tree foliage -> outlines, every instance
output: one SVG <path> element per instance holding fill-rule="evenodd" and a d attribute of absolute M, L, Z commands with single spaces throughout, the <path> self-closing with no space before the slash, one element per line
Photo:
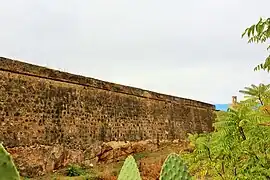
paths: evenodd
<path fill-rule="evenodd" d="M 268 93 L 270 89 L 270 84 L 266 85 L 265 85 L 261 83 L 257 86 L 253 84 L 252 83 L 251 87 L 247 87 L 243 88 L 246 90 L 242 90 L 238 91 L 246 95 L 245 98 L 253 100 L 256 102 L 257 102 L 262 105 L 264 105 L 263 101 L 264 102 L 268 100 L 266 99 L 269 99 L 269 93 Z"/>
<path fill-rule="evenodd" d="M 199 179 L 221 179 L 226 180 L 241 179 L 245 180 L 252 179 L 270 180 L 270 84 L 262 84 L 256 85 L 252 84 L 251 86 L 239 91 L 245 95 L 245 99 L 234 106 L 229 108 L 227 112 L 217 112 L 217 117 L 213 125 L 214 127 L 214 131 L 210 133 L 198 134 L 189 135 L 190 142 L 194 148 L 194 152 L 185 154 L 185 158 L 188 163 L 191 172 Z M 247 35 L 249 38 L 249 42 L 264 43 L 270 36 L 270 18 L 265 20 L 261 19 L 258 23 L 246 29 L 242 36 Z M 270 59 L 268 55 L 268 59 L 262 64 L 255 68 L 255 70 L 263 69 L 269 72 L 270 70 Z"/>
<path fill-rule="evenodd" d="M 242 37 L 247 36 L 248 38 L 248 43 L 265 43 L 267 44 L 267 48 L 268 52 L 270 49 L 270 45 L 268 39 L 269 41 L 270 35 L 270 18 L 264 19 L 260 18 L 259 22 L 256 24 L 254 24 L 247 28 L 242 35 Z M 268 55 L 265 60 L 265 62 L 258 65 L 254 68 L 255 71 L 260 70 L 266 70 L 268 73 L 270 70 L 270 55 Z"/>
<path fill-rule="evenodd" d="M 261 109 L 263 108 L 256 108 L 257 103 L 255 99 L 252 100 L 248 99 L 239 103 L 236 108 L 231 108 L 226 112 L 219 113 L 214 124 L 215 130 L 214 132 L 210 133 L 190 135 L 190 142 L 195 145 L 195 149 L 192 153 L 185 156 L 190 166 L 190 170 L 199 178 L 209 176 L 214 179 L 223 179 L 227 180 L 234 179 L 270 179 L 270 127 L 263 124 L 270 124 L 270 115 Z M 264 103 L 266 106 L 266 100 Z"/>

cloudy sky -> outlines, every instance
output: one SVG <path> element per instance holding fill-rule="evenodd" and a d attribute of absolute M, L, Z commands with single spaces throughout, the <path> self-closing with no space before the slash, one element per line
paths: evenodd
<path fill-rule="evenodd" d="M 171 0 L 57 0 L 0 0 L 0 56 L 17 59 L 35 64 L 109 81 L 187 98 L 213 103 L 230 103 L 232 94 L 241 97 L 238 90 L 253 83 L 257 84 L 261 82 L 270 83 L 268 74 L 263 72 L 253 72 L 253 67 L 264 60 L 267 54 L 265 46 L 248 44 L 241 36 L 245 28 L 258 21 L 259 17 L 270 17 L 270 0 L 191 0 L 187 1 Z"/>

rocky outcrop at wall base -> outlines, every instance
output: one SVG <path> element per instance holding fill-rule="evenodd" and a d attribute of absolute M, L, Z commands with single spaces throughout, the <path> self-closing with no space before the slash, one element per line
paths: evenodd
<path fill-rule="evenodd" d="M 16 147 L 7 149 L 12 156 L 16 165 L 22 176 L 33 177 L 40 176 L 52 171 L 58 170 L 70 164 L 76 164 L 87 167 L 91 167 L 96 165 L 99 163 L 107 163 L 116 162 L 120 160 L 124 160 L 128 155 L 136 153 L 145 151 L 146 150 L 151 152 L 157 149 L 157 144 L 151 141 L 141 141 L 139 142 L 114 142 L 102 143 L 102 142 L 94 144 L 84 151 L 76 149 L 67 149 L 62 146 L 57 145 L 53 146 L 47 146 L 41 145 L 26 147 Z"/>

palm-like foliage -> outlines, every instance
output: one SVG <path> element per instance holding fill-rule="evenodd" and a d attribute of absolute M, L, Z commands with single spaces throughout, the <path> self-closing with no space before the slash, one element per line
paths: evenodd
<path fill-rule="evenodd" d="M 250 99 L 260 101 L 258 102 L 262 105 L 266 104 L 264 103 L 268 98 L 269 100 L 270 90 L 270 84 L 266 85 L 265 85 L 261 83 L 257 86 L 253 84 L 252 83 L 251 87 L 247 87 L 243 88 L 246 90 L 240 90 L 239 92 L 244 94 L 248 96 L 244 96 L 248 99 Z"/>

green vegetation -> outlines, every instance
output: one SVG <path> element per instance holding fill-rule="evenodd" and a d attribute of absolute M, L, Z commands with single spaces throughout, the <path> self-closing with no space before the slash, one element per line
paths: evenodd
<path fill-rule="evenodd" d="M 138 161 L 143 158 L 149 156 L 149 152 L 141 152 L 133 154 L 133 156 L 136 162 L 137 161 Z"/>
<path fill-rule="evenodd" d="M 254 109 L 250 102 L 246 103 L 242 101 L 236 109 L 231 109 L 225 114 L 219 115 L 214 125 L 215 127 L 215 131 L 207 134 L 194 135 L 190 135 L 191 143 L 195 145 L 195 150 L 191 153 L 186 155 L 186 159 L 189 165 L 191 172 L 198 178 L 202 178 L 206 176 L 210 176 L 214 179 L 270 179 L 270 127 L 261 125 L 270 122 L 268 117 L 263 113 L 259 114 L 259 110 L 252 110 Z"/>
<path fill-rule="evenodd" d="M 189 180 L 193 178 L 190 176 L 186 166 L 183 161 L 180 157 L 179 155 L 173 153 L 168 156 L 163 165 L 162 168 L 160 175 L 160 180 Z"/>
<path fill-rule="evenodd" d="M 118 177 L 118 180 L 141 180 L 141 179 L 138 167 L 137 166 L 135 159 L 131 155 L 127 157 L 122 168 Z"/>
<path fill-rule="evenodd" d="M 242 35 L 242 37 L 247 36 L 248 38 L 248 43 L 262 43 L 267 45 L 267 50 L 270 50 L 270 45 L 268 44 L 266 44 L 269 39 L 270 35 L 270 18 L 264 19 L 260 18 L 259 22 L 256 24 L 254 24 L 246 29 Z M 254 68 L 255 71 L 260 70 L 265 70 L 269 72 L 270 70 L 270 55 L 268 55 L 265 60 L 265 62 L 260 64 Z"/>
<path fill-rule="evenodd" d="M 66 171 L 66 175 L 70 177 L 78 176 L 86 174 L 85 170 L 81 167 L 77 165 L 69 165 Z"/>
<path fill-rule="evenodd" d="M 20 178 L 19 174 L 13 162 L 12 158 L 9 154 L 5 149 L 1 143 L 0 144 L 0 180 L 19 180 Z"/>
<path fill-rule="evenodd" d="M 193 152 L 185 155 L 185 158 L 188 163 L 190 170 L 195 176 L 197 178 L 211 177 L 213 179 L 222 179 L 226 180 L 235 179 L 270 179 L 270 108 L 270 85 L 260 84 L 257 86 L 253 84 L 251 87 L 245 87 L 245 90 L 239 90 L 246 95 L 247 95 L 244 101 L 242 101 L 234 107 L 229 108 L 228 112 L 219 112 L 214 124 L 215 131 L 211 133 L 190 135 L 190 139 L 191 143 L 195 148 Z M 266 43 L 270 36 L 270 18 L 265 20 L 261 19 L 256 25 L 253 25 L 244 32 L 243 36 L 247 35 L 249 38 L 248 42 L 262 43 Z M 270 70 L 270 58 L 268 56 L 264 63 L 257 66 L 254 70 Z M 268 51 L 270 48 L 268 44 Z"/>
<path fill-rule="evenodd" d="M 193 178 L 189 175 L 188 170 L 180 156 L 174 153 L 171 153 L 164 162 L 161 170 L 159 179 L 162 180 L 188 180 Z M 126 158 L 126 159 L 123 165 L 117 180 L 141 180 L 141 178 L 139 170 L 136 163 L 135 159 L 131 155 Z"/>

